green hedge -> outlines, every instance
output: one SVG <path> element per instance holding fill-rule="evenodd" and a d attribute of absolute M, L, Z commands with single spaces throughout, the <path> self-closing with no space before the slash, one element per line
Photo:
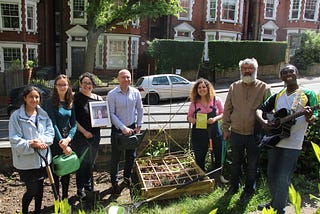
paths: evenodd
<path fill-rule="evenodd" d="M 204 42 L 196 41 L 186 41 L 164 40 L 160 40 L 156 39 L 150 43 L 147 50 L 147 54 L 155 59 L 157 68 L 157 73 L 175 73 L 175 69 L 179 68 L 183 70 L 197 70 L 202 61 L 203 50 L 204 46 Z"/>
<path fill-rule="evenodd" d="M 233 67 L 237 67 L 240 60 L 247 58 L 253 58 L 257 59 L 259 65 L 266 65 L 277 64 L 285 61 L 287 45 L 287 42 L 270 42 L 262 41 L 264 42 L 256 41 L 210 41 L 208 44 L 208 50 L 209 64 L 211 68 L 216 68 L 213 70 L 216 70 Z"/>
<path fill-rule="evenodd" d="M 218 71 L 227 68 L 237 67 L 240 60 L 255 57 L 260 65 L 266 65 L 277 64 L 285 61 L 286 56 L 287 42 L 282 42 L 238 41 L 210 41 L 208 44 L 208 50 L 209 62 L 207 66 L 212 70 Z M 186 41 L 164 40 L 157 40 L 150 42 L 146 54 L 155 59 L 157 69 L 157 73 L 170 73 L 175 72 L 175 69 L 180 68 L 183 70 L 198 70 L 200 65 L 201 67 L 204 48 L 204 42 L 200 41 Z"/>

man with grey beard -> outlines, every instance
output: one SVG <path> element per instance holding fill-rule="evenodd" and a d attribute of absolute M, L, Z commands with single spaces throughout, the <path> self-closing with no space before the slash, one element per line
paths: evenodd
<path fill-rule="evenodd" d="M 255 117 L 255 110 L 271 95 L 270 88 L 266 83 L 257 79 L 258 62 L 253 58 L 239 61 L 240 77 L 241 79 L 231 84 L 225 103 L 224 108 L 223 122 L 222 126 L 224 138 L 226 140 L 230 140 L 232 155 L 230 187 L 226 194 L 231 196 L 238 192 L 240 185 L 240 177 L 242 174 L 242 168 L 245 169 L 245 173 L 246 177 L 243 191 L 240 197 L 240 203 L 247 203 L 254 194 L 256 180 L 259 155 L 260 151 L 255 141 L 255 134 L 254 136 L 256 122 Z"/>

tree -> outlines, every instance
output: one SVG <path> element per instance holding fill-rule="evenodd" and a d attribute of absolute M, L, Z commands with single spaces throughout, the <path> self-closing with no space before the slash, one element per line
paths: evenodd
<path fill-rule="evenodd" d="M 293 64 L 298 68 L 298 69 L 303 70 L 307 69 L 308 66 L 314 63 L 320 63 L 320 33 L 315 32 L 308 30 L 302 34 L 301 42 L 301 46 L 296 50 L 295 54 L 292 59 Z"/>
<path fill-rule="evenodd" d="M 99 37 L 101 33 L 106 32 L 110 32 L 113 30 L 114 26 L 120 23 L 126 25 L 131 21 L 135 20 L 139 17 L 141 19 L 146 17 L 155 18 L 164 15 L 176 15 L 183 9 L 179 6 L 180 0 L 89 0 L 86 8 L 88 32 L 87 37 L 87 47 L 85 60 L 84 71 L 88 72 L 92 72 L 94 65 L 94 60 L 97 43 Z"/>

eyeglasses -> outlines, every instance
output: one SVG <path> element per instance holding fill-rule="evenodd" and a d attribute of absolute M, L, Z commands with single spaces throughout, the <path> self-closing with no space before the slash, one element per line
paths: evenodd
<path fill-rule="evenodd" d="M 68 87 L 68 84 L 56 84 L 57 87 Z"/>
<path fill-rule="evenodd" d="M 89 86 L 94 84 L 91 82 L 81 82 L 81 84 Z"/>

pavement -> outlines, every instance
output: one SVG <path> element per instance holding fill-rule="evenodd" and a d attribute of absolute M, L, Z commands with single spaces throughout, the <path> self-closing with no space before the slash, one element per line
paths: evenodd
<path fill-rule="evenodd" d="M 215 83 L 214 86 L 216 93 L 224 93 L 228 91 L 229 87 L 235 80 L 229 79 L 222 79 L 224 80 L 220 80 Z M 270 78 L 261 79 L 261 80 L 269 84 L 272 88 L 275 87 L 280 87 L 284 86 L 282 81 L 281 80 L 277 78 L 275 79 Z M 303 84 L 309 81 L 319 81 L 320 83 L 320 77 L 310 77 L 306 76 L 308 77 L 302 77 L 298 79 L 299 84 Z M 7 112 L 6 107 L 7 109 L 7 104 L 5 103 L 0 102 L 0 119 L 5 117 L 7 116 Z M 110 86 L 97 88 L 95 89 L 97 94 L 105 95 L 107 90 L 108 91 L 110 90 L 115 86 L 110 85 L 108 85 Z"/>

